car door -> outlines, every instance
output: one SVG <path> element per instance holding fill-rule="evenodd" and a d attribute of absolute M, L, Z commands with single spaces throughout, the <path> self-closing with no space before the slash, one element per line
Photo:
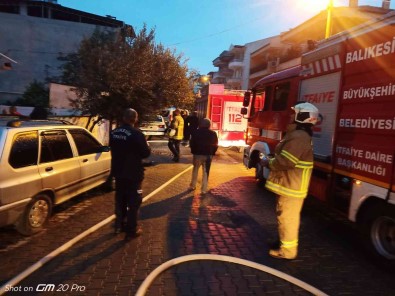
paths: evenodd
<path fill-rule="evenodd" d="M 78 158 L 73 153 L 67 134 L 65 130 L 49 130 L 40 132 L 40 146 L 39 171 L 42 178 L 43 188 L 53 190 L 55 193 L 55 202 L 56 204 L 64 201 L 74 196 L 80 192 L 81 184 L 80 185 L 81 173 L 80 165 Z"/>
<path fill-rule="evenodd" d="M 81 185 L 87 190 L 103 183 L 106 181 L 110 173 L 111 159 L 111 155 L 108 149 L 102 149 L 106 146 L 101 145 L 89 132 L 83 129 L 70 129 L 69 132 L 72 137 L 78 152 L 78 158 L 81 169 Z"/>
<path fill-rule="evenodd" d="M 25 200 L 25 204 L 31 197 L 41 190 L 41 178 L 38 172 L 37 166 L 38 154 L 38 132 L 33 130 L 13 134 L 11 131 L 8 137 L 8 141 L 4 142 L 5 148 L 0 165 L 0 194 L 1 198 L 0 205 L 15 203 Z M 10 154 L 6 154 L 8 150 Z"/>

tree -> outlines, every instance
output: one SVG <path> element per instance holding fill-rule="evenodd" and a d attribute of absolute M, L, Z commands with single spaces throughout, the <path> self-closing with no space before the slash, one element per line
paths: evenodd
<path fill-rule="evenodd" d="M 137 110 L 142 116 L 159 112 L 162 108 L 172 105 L 176 105 L 182 107 L 190 105 L 193 99 L 192 91 L 189 86 L 187 66 L 182 61 L 182 56 L 174 53 L 160 44 L 155 44 L 155 29 L 147 30 L 145 25 L 135 37 L 132 30 L 124 30 L 117 32 L 113 32 L 96 30 L 91 37 L 83 40 L 80 45 L 78 52 L 61 58 L 65 62 L 62 67 L 63 71 L 62 82 L 76 87 L 75 90 L 78 95 L 78 99 L 72 102 L 73 106 L 84 113 L 111 120 L 115 119 L 126 107 L 131 107 Z"/>
<path fill-rule="evenodd" d="M 16 105 L 22 106 L 39 107 L 48 108 L 49 106 L 49 91 L 45 84 L 35 80 L 27 86 L 21 98 L 19 98 L 14 102 L 11 104 Z"/>

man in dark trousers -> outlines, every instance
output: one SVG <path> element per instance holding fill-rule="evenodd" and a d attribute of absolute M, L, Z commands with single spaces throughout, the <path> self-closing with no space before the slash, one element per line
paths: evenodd
<path fill-rule="evenodd" d="M 142 230 L 137 227 L 138 211 L 142 201 L 142 191 L 141 187 L 144 176 L 144 168 L 142 162 L 142 158 L 147 158 L 150 154 L 150 150 L 146 140 L 142 132 L 134 126 L 138 118 L 137 112 L 133 109 L 125 109 L 122 120 L 124 124 L 111 132 L 110 141 L 111 151 L 112 155 L 111 168 L 112 175 L 115 179 L 115 213 L 116 217 L 115 224 L 115 233 L 117 234 L 124 230 L 126 234 L 124 239 L 127 241 L 142 234 Z"/>
<path fill-rule="evenodd" d="M 202 167 L 203 172 L 202 173 L 203 177 L 202 178 L 201 191 L 202 195 L 207 193 L 208 179 L 210 169 L 213 156 L 214 156 L 218 148 L 218 139 L 217 135 L 214 131 L 210 130 L 211 122 L 208 118 L 205 118 L 200 121 L 199 128 L 193 132 L 191 137 L 190 144 L 191 151 L 193 155 L 193 166 L 192 179 L 190 185 L 190 190 L 195 190 L 196 186 L 199 167 Z"/>

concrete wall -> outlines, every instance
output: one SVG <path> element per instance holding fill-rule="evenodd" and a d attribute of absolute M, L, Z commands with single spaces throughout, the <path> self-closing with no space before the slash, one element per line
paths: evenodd
<path fill-rule="evenodd" d="M 76 52 L 82 39 L 91 35 L 96 27 L 95 25 L 56 20 L 29 16 L 4 13 L 0 13 L 0 52 L 18 62 L 18 64 L 12 63 L 12 70 L 4 70 L 0 69 L 0 104 L 9 100 L 13 101 L 21 96 L 27 86 L 35 80 L 43 83 L 47 78 L 60 75 L 59 67 L 60 63 L 57 59 L 62 52 L 65 55 L 72 52 Z M 2 63 L 8 61 L 3 58 L 0 61 Z M 103 29 L 109 29 L 111 28 L 101 27 Z"/>
<path fill-rule="evenodd" d="M 244 55 L 244 63 L 242 81 L 242 89 L 244 90 L 248 90 L 250 86 L 249 87 L 250 70 L 250 66 L 251 54 L 263 46 L 269 43 L 270 42 L 270 38 L 266 38 L 268 39 L 264 39 L 252 42 L 245 44 L 246 49 Z"/>

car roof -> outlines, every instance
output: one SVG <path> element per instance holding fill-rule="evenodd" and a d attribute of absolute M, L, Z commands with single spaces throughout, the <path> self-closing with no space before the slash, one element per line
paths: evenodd
<path fill-rule="evenodd" d="M 0 118 L 0 128 L 16 128 L 37 127 L 53 127 L 60 126 L 64 127 L 69 126 L 78 127 L 69 122 L 60 120 L 32 120 L 28 119 L 8 118 Z"/>

